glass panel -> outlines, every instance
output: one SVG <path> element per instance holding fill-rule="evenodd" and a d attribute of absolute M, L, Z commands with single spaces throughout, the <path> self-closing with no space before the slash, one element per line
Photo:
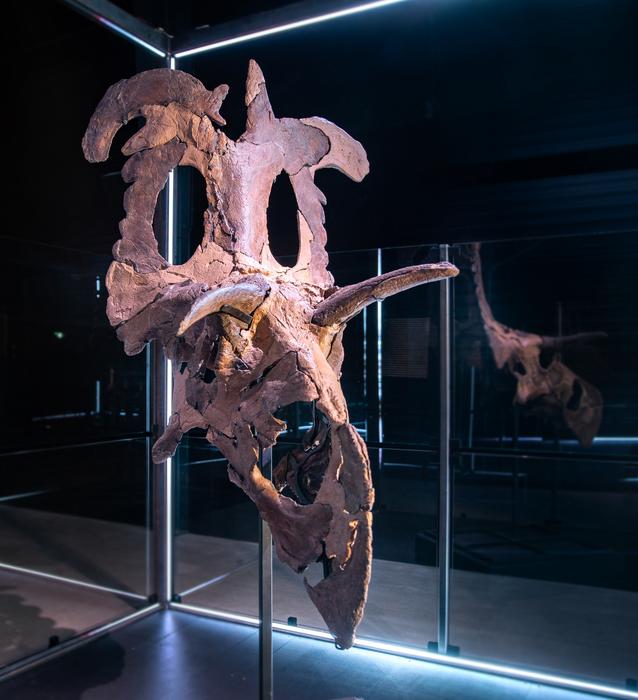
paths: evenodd
<path fill-rule="evenodd" d="M 638 525 L 635 518 L 638 476 L 638 404 L 636 358 L 638 341 L 632 277 L 638 258 L 635 237 L 626 233 L 541 240 L 525 240 L 481 244 L 480 257 L 485 294 L 495 321 L 527 333 L 527 349 L 542 335 L 544 346 L 536 360 L 528 352 L 510 362 L 516 375 L 506 368 L 498 369 L 482 321 L 466 246 L 456 252 L 462 271 L 455 285 L 455 413 L 456 443 L 454 507 L 454 574 L 452 580 L 451 639 L 464 655 L 624 686 L 626 678 L 635 676 L 635 652 L 638 647 Z M 551 382 L 566 384 L 565 394 L 548 395 Z M 570 340 L 557 347 L 547 340 L 556 337 Z M 600 426 L 594 418 L 602 402 Z M 582 431 L 583 425 L 591 425 L 591 434 Z"/>
<path fill-rule="evenodd" d="M 0 469 L 3 475 L 0 493 L 0 586 L 3 611 L 9 622 L 0 652 L 0 665 L 46 647 L 54 634 L 61 640 L 145 605 L 152 590 L 148 563 L 150 559 L 149 486 L 146 463 L 147 440 L 142 438 L 66 448 L 28 451 L 0 456 Z"/>
<path fill-rule="evenodd" d="M 122 214 L 122 144 L 139 125 L 129 123 L 113 142 L 111 161 L 97 165 L 89 164 L 82 155 L 81 140 L 92 112 L 110 85 L 141 70 L 163 63 L 59 3 L 46 3 L 36 9 L 23 4 L 12 9 L 14 26 L 21 26 L 20 50 L 12 52 L 9 92 L 19 96 L 20 118 L 15 127 L 15 138 L 8 138 L 11 189 L 6 208 L 9 222 L 0 240 L 4 265 L 0 311 L 0 470 L 0 594 L 3 619 L 0 666 L 146 605 L 150 593 L 149 478 L 148 467 L 146 354 L 127 358 L 105 315 L 106 296 L 105 279 Z"/>
<path fill-rule="evenodd" d="M 420 443 L 427 437 L 434 446 L 438 438 L 438 332 L 438 286 L 430 285 L 409 291 L 371 307 L 350 322 L 344 335 L 345 356 L 342 384 L 354 425 L 364 437 L 373 435 L 370 453 L 376 499 L 374 514 L 374 567 L 366 614 L 359 630 L 360 636 L 422 647 L 435 639 L 438 458 L 436 448 L 402 449 L 400 443 Z M 176 456 L 177 484 L 175 548 L 175 588 L 185 603 L 255 617 L 258 613 L 258 521 L 255 506 L 227 478 L 225 459 L 201 437 L 194 437 L 194 432 L 182 441 Z M 438 249 L 424 247 L 393 250 L 332 253 L 330 267 L 340 287 L 394 268 L 438 259 Z M 325 629 L 324 623 L 305 592 L 301 577 L 274 559 L 274 618 L 283 622 L 295 617 L 298 625 Z M 312 404 L 295 404 L 281 410 L 279 415 L 288 425 L 274 449 L 274 464 L 299 443 L 312 422 Z M 380 419 L 389 415 L 394 449 L 385 448 L 378 440 Z M 400 430 L 400 421 L 394 420 L 394 413 L 401 411 L 401 392 L 412 419 L 412 430 Z M 314 564 L 304 573 L 313 584 L 323 576 L 321 564 Z M 380 412 L 379 397 L 389 385 L 390 399 Z M 402 323 L 408 314 L 408 321 L 416 319 L 425 335 L 416 337 L 414 324 Z M 384 374 L 379 388 L 379 370 Z"/>
<path fill-rule="evenodd" d="M 174 555 L 175 568 L 174 589 L 186 604 L 242 614 L 256 615 L 258 607 L 257 599 L 258 520 L 256 508 L 247 496 L 228 479 L 226 458 L 203 437 L 197 437 L 194 431 L 182 440 L 174 459 L 176 497 Z"/>
<path fill-rule="evenodd" d="M 396 449 L 369 449 L 375 495 L 373 525 L 373 558 L 372 574 L 365 614 L 356 634 L 360 637 L 422 648 L 436 639 L 437 533 L 438 458 L 434 452 Z M 326 631 L 326 626 L 304 590 L 300 577 L 288 567 L 274 560 L 274 616 L 277 621 Z M 304 574 L 312 586 L 323 578 L 322 564 L 312 564 Z M 291 445 L 280 445 L 274 450 L 275 464 L 290 449 Z"/>
<path fill-rule="evenodd" d="M 559 359 L 603 394 L 602 422 L 590 446 L 561 421 L 512 405 L 516 387 L 512 376 L 496 370 L 484 332 L 465 249 L 456 251 L 463 272 L 453 285 L 456 300 L 453 414 L 456 456 L 455 527 L 459 533 L 452 593 L 452 641 L 466 655 L 623 683 L 627 655 L 612 644 L 590 668 L 573 666 L 568 651 L 581 645 L 581 631 L 564 597 L 581 591 L 585 610 L 600 602 L 599 592 L 634 596 L 627 581 L 635 579 L 635 526 L 613 508 L 632 506 L 636 444 L 636 317 L 631 286 L 637 251 L 631 236 L 560 238 L 585 232 L 626 231 L 635 228 L 635 140 L 629 124 L 635 124 L 636 100 L 627 91 L 636 43 L 624 27 L 628 3 L 598 3 L 576 13 L 572 4 L 497 3 L 490 6 L 469 3 L 405 4 L 180 60 L 179 65 L 212 88 L 223 81 L 232 87 L 222 111 L 228 123 L 224 132 L 237 139 L 246 124 L 243 88 L 249 58 L 260 61 L 276 116 L 321 114 L 352 133 L 368 151 L 372 173 L 360 184 L 349 183 L 337 172 L 317 172 L 317 183 L 326 194 L 329 248 L 407 243 L 520 237 L 518 242 L 484 245 L 486 292 L 498 321 L 528 332 L 554 336 L 593 334 L 587 341 L 560 348 Z M 432 591 L 436 541 L 436 454 L 438 427 L 436 295 L 416 290 L 367 309 L 348 330 L 343 382 L 355 422 L 371 446 L 377 501 L 375 516 L 375 555 L 386 563 L 405 563 L 414 543 L 414 564 L 423 566 L 422 599 Z M 406 638 L 400 610 L 392 615 L 396 628 L 376 615 L 373 589 L 366 619 L 380 623 L 360 630 L 375 637 L 418 644 L 434 639 L 434 594 L 429 606 L 408 605 L 424 630 L 420 638 Z M 276 570 L 277 618 L 298 617 L 299 624 L 321 625 L 289 585 L 290 573 Z M 430 259 L 433 249 L 383 250 L 367 262 L 372 273 Z M 474 529 L 483 547 L 483 524 L 493 539 L 487 544 L 511 559 L 496 572 L 472 570 Z M 565 555 L 556 566 L 544 563 L 533 570 L 515 566 L 533 538 L 517 528 L 543 528 L 540 559 Z M 589 649 L 604 647 L 610 635 L 620 636 L 601 606 L 591 615 L 597 626 Z M 288 439 L 294 443 L 309 420 L 309 407 L 295 407 L 288 417 Z M 294 247 L 283 215 L 270 233 L 277 254 Z M 567 586 L 542 609 L 535 606 L 535 585 Z M 622 550 L 614 565 L 597 572 L 595 549 Z M 590 564 L 574 566 L 572 580 L 563 580 L 567 550 Z M 579 410 L 584 383 L 565 398 L 569 411 Z M 553 657 L 537 639 L 551 633 Z M 607 70 L 601 71 L 598 58 L 609 45 Z M 466 575 L 479 576 L 462 588 L 456 584 Z M 559 505 L 566 500 L 580 503 L 561 512 Z M 621 462 L 626 472 L 607 480 Z M 250 604 L 256 611 L 256 576 Z M 540 233 L 554 240 L 525 240 Z M 498 640 L 490 618 L 499 619 Z M 508 39 L 503 43 L 501 26 L 508 26 Z M 467 26 L 481 27 L 469 39 Z M 510 576 L 512 589 L 498 588 Z M 509 609 L 509 594 L 520 597 Z"/>
<path fill-rule="evenodd" d="M 341 381 L 353 421 L 368 442 L 375 490 L 373 570 L 365 616 L 359 628 L 358 636 L 420 647 L 435 639 L 438 458 L 436 449 L 400 449 L 401 445 L 427 442 L 436 448 L 439 428 L 438 393 L 438 287 L 434 285 L 407 291 L 369 307 L 349 324 L 344 335 L 345 359 Z M 337 283 L 341 286 L 401 267 L 438 260 L 438 249 L 428 246 L 331 254 L 331 266 Z M 296 574 L 277 562 L 274 575 L 275 618 L 285 623 L 292 617 L 302 626 L 325 629 L 325 625 L 303 589 Z M 322 565 L 310 566 L 306 574 L 312 585 L 323 577 Z M 366 419 L 364 432 L 356 422 L 357 410 L 363 394 Z M 292 446 L 280 443 L 275 450 L 275 465 Z M 311 408 L 294 406 L 294 414 L 304 415 L 310 422 Z M 288 443 L 295 432 L 284 436 Z"/>
<path fill-rule="evenodd" d="M 20 283 L 8 287 L 7 343 L 4 347 L 8 356 L 0 365 L 4 376 L 1 404 L 2 418 L 7 430 L 2 432 L 1 447 L 6 450 L 84 442 L 128 434 L 144 433 L 146 424 L 146 354 L 127 357 L 106 316 L 106 300 L 105 275 L 111 260 L 107 256 L 45 244 L 11 240 L 4 249 L 11 272 Z"/>
<path fill-rule="evenodd" d="M 424 287 L 419 286 L 386 299 L 376 310 L 382 318 L 381 354 L 382 380 L 379 388 L 382 420 L 380 429 L 382 441 L 391 444 L 424 444 L 431 449 L 438 450 L 439 436 L 439 328 L 438 324 L 439 302 L 439 286 L 435 283 Z M 382 273 L 408 266 L 439 261 L 439 249 L 433 246 L 382 249 L 379 254 L 379 268 Z"/>
<path fill-rule="evenodd" d="M 489 449 L 502 448 L 603 455 L 635 454 L 638 410 L 638 368 L 633 360 L 638 346 L 637 320 L 632 277 L 638 258 L 638 246 L 632 233 L 483 243 L 479 251 L 486 302 L 495 320 L 514 329 L 545 337 L 537 362 L 512 363 L 514 372 L 523 378 L 518 383 L 512 371 L 498 370 L 483 327 L 472 271 L 470 246 L 458 246 L 455 259 L 462 271 L 455 283 L 456 354 L 455 395 L 456 436 L 464 446 Z M 535 381 L 547 381 L 549 371 L 558 383 L 570 384 L 565 403 L 572 416 L 571 428 L 559 407 L 553 410 L 549 400 L 531 392 Z M 600 422 L 589 443 L 587 430 L 579 437 L 579 425 L 587 424 L 586 401 L 602 407 Z M 559 367 L 564 365 L 582 386 L 571 391 L 572 375 Z M 558 339 L 567 340 L 558 349 L 550 344 Z M 517 396 L 529 399 L 522 404 Z"/>

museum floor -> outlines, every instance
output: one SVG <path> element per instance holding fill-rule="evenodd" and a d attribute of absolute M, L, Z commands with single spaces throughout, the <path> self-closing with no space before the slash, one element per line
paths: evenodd
<path fill-rule="evenodd" d="M 172 611 L 157 613 L 15 677 L 0 685 L 0 696 L 17 700 L 110 700 L 124 698 L 139 700 L 245 700 L 258 697 L 258 631 L 249 627 Z M 274 646 L 274 696 L 276 700 L 342 700 L 355 697 L 367 700 L 541 700 L 584 700 L 590 696 L 531 683 L 506 679 L 357 649 L 342 653 L 327 643 L 275 633 Z"/>
<path fill-rule="evenodd" d="M 143 607 L 148 573 L 144 564 L 149 541 L 143 528 L 95 519 L 1 506 L 0 577 L 0 666 L 46 648 L 52 636 L 62 641 L 74 635 Z M 451 643 L 460 647 L 463 655 L 569 675 L 621 686 L 635 665 L 634 651 L 638 646 L 638 594 L 608 589 L 454 570 L 451 606 Z M 194 606 L 257 615 L 257 552 L 255 543 L 183 533 L 175 539 L 176 589 L 182 593 L 182 602 Z M 360 636 L 422 647 L 435 638 L 435 570 L 426 566 L 376 559 L 365 618 L 359 630 Z M 284 622 L 293 615 L 304 626 L 323 627 L 297 575 L 275 562 L 274 595 L 275 618 Z M 108 592 L 5 568 L 7 564 L 115 589 Z M 611 631 L 624 629 L 622 636 Z"/>

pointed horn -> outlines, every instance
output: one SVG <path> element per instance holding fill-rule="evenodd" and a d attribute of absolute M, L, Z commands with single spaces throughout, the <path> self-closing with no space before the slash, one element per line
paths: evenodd
<path fill-rule="evenodd" d="M 229 287 L 224 287 L 212 290 L 204 294 L 195 301 L 180 324 L 177 335 L 181 336 L 194 324 L 208 315 L 222 311 L 249 323 L 255 310 L 263 302 L 269 291 L 268 285 L 252 282 L 242 282 Z"/>
<path fill-rule="evenodd" d="M 456 276 L 459 271 L 452 263 L 443 262 L 439 263 L 412 266 L 393 271 L 340 289 L 318 305 L 311 321 L 316 325 L 325 326 L 345 323 L 371 303 L 382 300 L 387 297 L 422 284 Z"/>
<path fill-rule="evenodd" d="M 228 85 L 220 85 L 212 91 L 207 90 L 201 82 L 192 76 L 181 71 L 162 68 L 142 72 L 126 80 L 119 81 L 108 89 L 92 116 L 83 139 L 82 145 L 85 157 L 91 162 L 101 162 L 107 160 L 113 138 L 120 127 L 131 119 L 141 114 L 141 108 L 151 105 L 167 105 L 174 101 L 195 114 L 208 117 L 221 125 L 225 124 L 225 120 L 219 115 L 219 110 L 228 90 Z"/>
<path fill-rule="evenodd" d="M 330 146 L 330 150 L 316 165 L 312 166 L 313 172 L 325 168 L 334 168 L 356 182 L 361 182 L 369 172 L 370 168 L 366 153 L 361 143 L 335 124 L 325 119 L 318 117 L 302 118 L 300 121 L 321 131 L 328 139 Z"/>
<path fill-rule="evenodd" d="M 250 58 L 248 73 L 246 82 L 245 103 L 247 110 L 246 132 L 262 128 L 267 128 L 268 123 L 273 123 L 275 119 L 271 104 L 267 92 L 264 75 L 256 61 Z"/>
<path fill-rule="evenodd" d="M 541 347 L 544 349 L 554 350 L 558 351 L 569 345 L 574 345 L 585 344 L 604 340 L 608 337 L 606 332 L 601 331 L 587 332 L 564 336 L 541 336 Z"/>

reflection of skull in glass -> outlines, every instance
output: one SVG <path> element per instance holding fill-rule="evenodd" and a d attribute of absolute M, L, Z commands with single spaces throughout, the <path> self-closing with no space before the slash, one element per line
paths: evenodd
<path fill-rule="evenodd" d="M 496 365 L 500 369 L 506 368 L 517 382 L 514 404 L 531 407 L 553 418 L 561 418 L 573 432 L 583 446 L 590 446 L 598 431 L 602 419 L 603 401 L 602 396 L 597 388 L 580 377 L 561 361 L 560 354 L 564 348 L 606 338 L 606 334 L 601 332 L 583 333 L 567 336 L 544 336 L 510 328 L 495 319 L 487 299 L 483 280 L 480 247 L 479 243 L 471 245 L 470 254 L 479 307 L 484 326 Z"/>
<path fill-rule="evenodd" d="M 348 420 L 347 406 L 339 382 L 343 351 L 341 339 L 347 321 L 368 304 L 415 285 L 457 274 L 455 266 L 444 263 L 405 268 L 338 290 L 327 268 L 323 207 L 326 199 L 314 183 L 315 170 L 332 166 L 358 182 L 369 172 L 363 147 L 334 124 L 320 118 L 275 118 L 258 65 L 251 61 L 246 87 L 247 129 L 236 142 L 212 125 L 225 123 L 218 111 L 228 89 L 224 84 L 211 92 L 186 72 L 155 69 L 112 85 L 96 109 L 82 143 L 89 161 L 105 161 L 117 129 L 133 117 L 144 116 L 147 123 L 121 149 L 130 157 L 123 170 L 124 180 L 132 183 L 124 197 L 125 212 L 108 277 L 108 316 L 129 354 L 139 353 L 149 340 L 159 340 L 174 365 L 174 413 L 152 452 L 157 463 L 173 454 L 182 435 L 193 427 L 207 429 L 207 438 L 228 458 L 230 479 L 247 493 L 270 526 L 279 558 L 300 573 L 315 560 L 325 561 L 327 577 L 306 589 L 341 647 L 350 647 L 363 612 L 370 575 L 372 488 L 366 446 Z M 152 225 L 156 200 L 171 170 L 181 164 L 195 167 L 205 179 L 208 202 L 202 242 L 188 262 L 171 266 L 159 253 Z M 266 214 L 272 183 L 283 170 L 290 179 L 298 206 L 299 253 L 294 267 L 282 267 L 269 249 Z M 258 467 L 258 448 L 272 445 L 286 425 L 273 415 L 279 408 L 298 401 L 315 402 L 317 419 L 304 449 L 293 452 L 276 467 L 274 483 L 264 478 Z"/>

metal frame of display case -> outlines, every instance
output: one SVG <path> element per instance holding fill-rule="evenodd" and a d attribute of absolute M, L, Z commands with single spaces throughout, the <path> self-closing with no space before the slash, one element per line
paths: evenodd
<path fill-rule="evenodd" d="M 260 522 L 259 573 L 259 617 L 202 608 L 178 602 L 173 586 L 173 460 L 152 467 L 149 450 L 149 465 L 154 469 L 152 514 L 153 518 L 153 577 L 156 600 L 144 609 L 79 635 L 55 647 L 11 664 L 0 676 L 0 680 L 42 663 L 116 629 L 162 609 L 172 609 L 258 627 L 260 631 L 260 691 L 262 699 L 270 700 L 273 696 L 272 634 L 276 631 L 332 642 L 332 636 L 325 631 L 280 623 L 273 620 L 272 597 L 272 540 L 267 524 Z M 439 284 L 440 331 L 439 336 L 440 364 L 440 460 L 439 489 L 437 641 L 426 650 L 368 639 L 358 639 L 355 644 L 359 648 L 438 663 L 448 666 L 618 698 L 638 698 L 638 692 L 562 676 L 466 658 L 453 654 L 449 642 L 450 575 L 452 548 L 452 470 L 450 461 L 451 355 L 451 281 L 447 279 Z M 335 0 L 308 0 L 174 38 L 134 17 L 107 0 L 62 0 L 70 7 L 157 56 L 164 57 L 168 68 L 175 69 L 179 58 L 202 53 L 246 41 L 411 0 L 380 0 L 343 7 L 343 3 Z M 150 435 L 154 438 L 161 432 L 170 414 L 172 402 L 171 366 L 157 347 L 150 354 L 150 401 L 152 405 Z M 175 210 L 178 199 L 174 178 L 171 172 L 166 190 L 165 238 L 159 245 L 170 264 L 173 258 Z M 272 452 L 269 448 L 259 457 L 267 473 L 272 467 Z M 449 246 L 440 245 L 440 260 L 448 260 Z"/>

